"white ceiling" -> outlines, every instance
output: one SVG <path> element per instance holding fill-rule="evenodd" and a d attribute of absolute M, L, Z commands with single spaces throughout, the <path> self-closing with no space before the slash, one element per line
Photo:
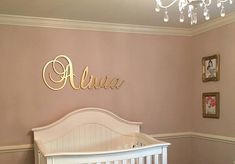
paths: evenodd
<path fill-rule="evenodd" d="M 179 14 L 176 6 L 168 10 L 169 15 L 170 19 L 168 23 L 163 22 L 163 12 L 158 13 L 154 12 L 155 4 L 154 0 L 0 0 L 0 14 L 31 16 L 41 17 L 56 18 L 70 19 L 86 21 L 104 22 L 126 24 L 144 25 L 151 26 L 183 27 L 191 27 L 188 17 L 184 23 L 179 23 L 178 18 Z M 210 15 L 212 19 L 219 17 L 219 11 L 216 6 L 216 0 L 212 0 L 213 3 L 210 8 Z M 227 14 L 235 11 L 235 2 L 231 5 L 227 4 L 225 5 L 226 13 Z M 202 11 L 199 11 L 200 15 L 198 24 L 204 22 L 204 18 L 202 16 Z M 167 3 L 173 0 L 163 0 L 163 3 Z"/>

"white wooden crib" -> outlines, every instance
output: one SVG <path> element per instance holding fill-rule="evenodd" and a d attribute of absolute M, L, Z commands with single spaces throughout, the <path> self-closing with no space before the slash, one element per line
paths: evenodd
<path fill-rule="evenodd" d="M 106 110 L 98 108 L 83 108 L 68 114 L 57 121 L 47 126 L 36 128 L 33 129 L 34 137 L 35 164 L 79 164 L 83 163 L 92 164 L 111 164 L 109 163 L 118 164 L 137 164 L 148 164 L 152 163 L 159 164 L 167 164 L 167 149 L 169 143 L 160 141 L 140 132 L 140 125 L 143 123 L 137 122 L 133 122 L 125 120 Z"/>

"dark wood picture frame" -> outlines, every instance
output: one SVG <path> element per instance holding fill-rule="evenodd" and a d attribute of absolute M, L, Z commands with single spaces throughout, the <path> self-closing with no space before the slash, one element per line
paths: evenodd
<path fill-rule="evenodd" d="M 219 54 L 215 54 L 215 55 L 204 57 L 202 59 L 202 80 L 203 82 L 214 81 L 219 81 L 220 77 L 220 56 Z"/>
<path fill-rule="evenodd" d="M 202 101 L 203 117 L 206 118 L 216 118 L 218 119 L 220 115 L 220 93 L 218 92 L 206 92 L 208 93 L 203 93 L 202 96 Z"/>

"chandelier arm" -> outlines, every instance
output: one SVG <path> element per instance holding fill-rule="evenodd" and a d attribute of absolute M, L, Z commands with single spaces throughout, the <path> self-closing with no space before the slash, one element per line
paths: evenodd
<path fill-rule="evenodd" d="M 228 1 L 229 0 L 220 0 L 221 3 L 224 3 Z"/>
<path fill-rule="evenodd" d="M 176 3 L 178 0 L 176 0 L 172 1 L 169 5 L 164 5 L 166 6 L 162 5 L 161 0 L 156 0 L 157 4 L 158 2 L 159 7 L 164 8 L 164 9 L 168 8 Z"/>
<path fill-rule="evenodd" d="M 211 2 L 213 1 L 209 0 L 208 1 L 207 3 L 206 0 L 204 0 L 203 3 L 206 7 L 207 6 L 211 5 Z M 224 0 L 226 1 L 228 0 Z"/>
<path fill-rule="evenodd" d="M 176 3 L 178 2 L 178 5 L 180 14 L 180 18 L 179 18 L 181 23 L 184 22 L 184 11 L 182 10 L 186 10 L 187 7 L 188 9 L 188 17 L 191 18 L 191 25 L 196 24 L 197 24 L 197 11 L 195 10 L 198 6 L 199 7 L 203 8 L 203 15 L 204 15 L 206 20 L 208 20 L 210 19 L 209 14 L 209 7 L 212 3 L 215 0 L 171 0 L 167 5 L 163 5 L 161 2 L 165 0 L 155 0 L 156 2 L 156 6 L 155 11 L 158 12 L 160 11 L 160 7 L 161 8 L 165 9 L 164 22 L 168 22 L 168 13 L 167 8 L 171 7 L 172 6 Z M 233 2 L 233 0 L 217 0 L 217 7 L 220 7 L 221 9 L 220 13 L 221 17 L 224 17 L 225 15 L 225 8 L 223 3 L 229 2 L 231 5 Z"/>

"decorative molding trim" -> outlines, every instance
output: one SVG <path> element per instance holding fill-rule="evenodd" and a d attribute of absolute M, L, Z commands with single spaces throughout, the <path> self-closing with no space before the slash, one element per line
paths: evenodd
<path fill-rule="evenodd" d="M 235 137 L 231 137 L 216 135 L 204 133 L 191 132 L 191 137 L 199 139 L 203 139 L 213 141 L 226 143 L 235 144 Z"/>
<path fill-rule="evenodd" d="M 27 26 L 34 27 L 60 28 L 61 29 L 77 29 L 82 30 L 99 31 L 114 32 L 133 33 L 142 34 L 159 35 L 182 36 L 195 36 L 208 31 L 218 28 L 231 23 L 235 22 L 235 11 L 223 18 L 217 18 L 190 28 L 163 27 L 159 26 L 148 26 L 140 25 L 122 24 L 114 23 L 96 22 L 88 21 L 72 20 L 66 19 L 48 18 L 38 17 L 26 16 L 12 15 L 0 14 L 0 24 L 9 25 Z"/>
<path fill-rule="evenodd" d="M 177 133 L 170 133 L 156 134 L 149 135 L 151 136 L 158 139 L 173 139 L 184 138 L 191 137 L 191 133 L 193 132 L 181 132 Z"/>
<path fill-rule="evenodd" d="M 20 152 L 29 151 L 33 150 L 33 144 L 26 144 L 24 145 L 19 145 L 5 146 L 0 146 L 0 154 L 3 153 L 9 153 Z"/>
<path fill-rule="evenodd" d="M 129 33 L 145 34 L 158 35 L 163 35 L 184 36 L 191 36 L 191 30 L 186 28 L 173 28 L 169 27 L 151 26 L 138 25 L 124 24 L 110 23 L 98 22 L 84 21 L 74 20 L 64 19 L 50 18 L 36 17 L 26 16 L 10 15 L 0 14 L 0 24 L 9 25 L 29 26 L 34 27 L 46 27 L 51 28 L 72 29 L 86 30 L 95 31 L 120 32 Z"/>
<path fill-rule="evenodd" d="M 204 23 L 199 25 L 197 25 L 191 28 L 192 36 L 195 36 L 203 33 L 209 31 L 216 29 L 225 25 L 230 24 L 234 22 L 235 22 L 235 12 L 233 12 L 229 14 L 222 18 L 222 17 L 217 18 Z"/>
<path fill-rule="evenodd" d="M 235 137 L 230 137 L 217 135 L 204 133 L 190 132 L 181 132 L 179 133 L 170 133 L 160 134 L 156 134 L 150 135 L 153 137 L 159 139 L 170 139 L 187 138 L 191 138 L 191 137 L 199 139 L 203 139 L 213 141 L 226 143 L 235 144 Z"/>
<path fill-rule="evenodd" d="M 201 139 L 218 142 L 233 144 L 235 144 L 235 137 L 231 137 L 216 135 L 204 133 L 190 132 L 180 132 L 178 133 L 171 133 L 155 134 L 151 134 L 152 137 L 163 140 L 166 139 L 171 139 L 188 138 L 192 138 Z M 33 144 L 26 144 L 24 145 L 20 145 L 4 146 L 0 146 L 0 154 L 3 153 L 10 153 L 19 152 L 32 151 L 33 149 Z"/>
<path fill-rule="evenodd" d="M 231 23 L 235 22 L 235 11 L 223 18 L 217 18 L 190 28 L 163 27 L 159 26 L 148 26 L 140 25 L 122 24 L 114 23 L 96 22 L 88 21 L 72 20 L 66 19 L 48 18 L 38 17 L 26 16 L 12 15 L 0 14 L 0 24 L 9 25 L 27 26 L 34 27 L 60 28 L 61 29 L 76 29 L 83 30 L 98 31 L 115 32 L 132 33 L 143 34 L 158 35 L 181 36 L 195 36 L 208 31 L 218 28 Z"/>

